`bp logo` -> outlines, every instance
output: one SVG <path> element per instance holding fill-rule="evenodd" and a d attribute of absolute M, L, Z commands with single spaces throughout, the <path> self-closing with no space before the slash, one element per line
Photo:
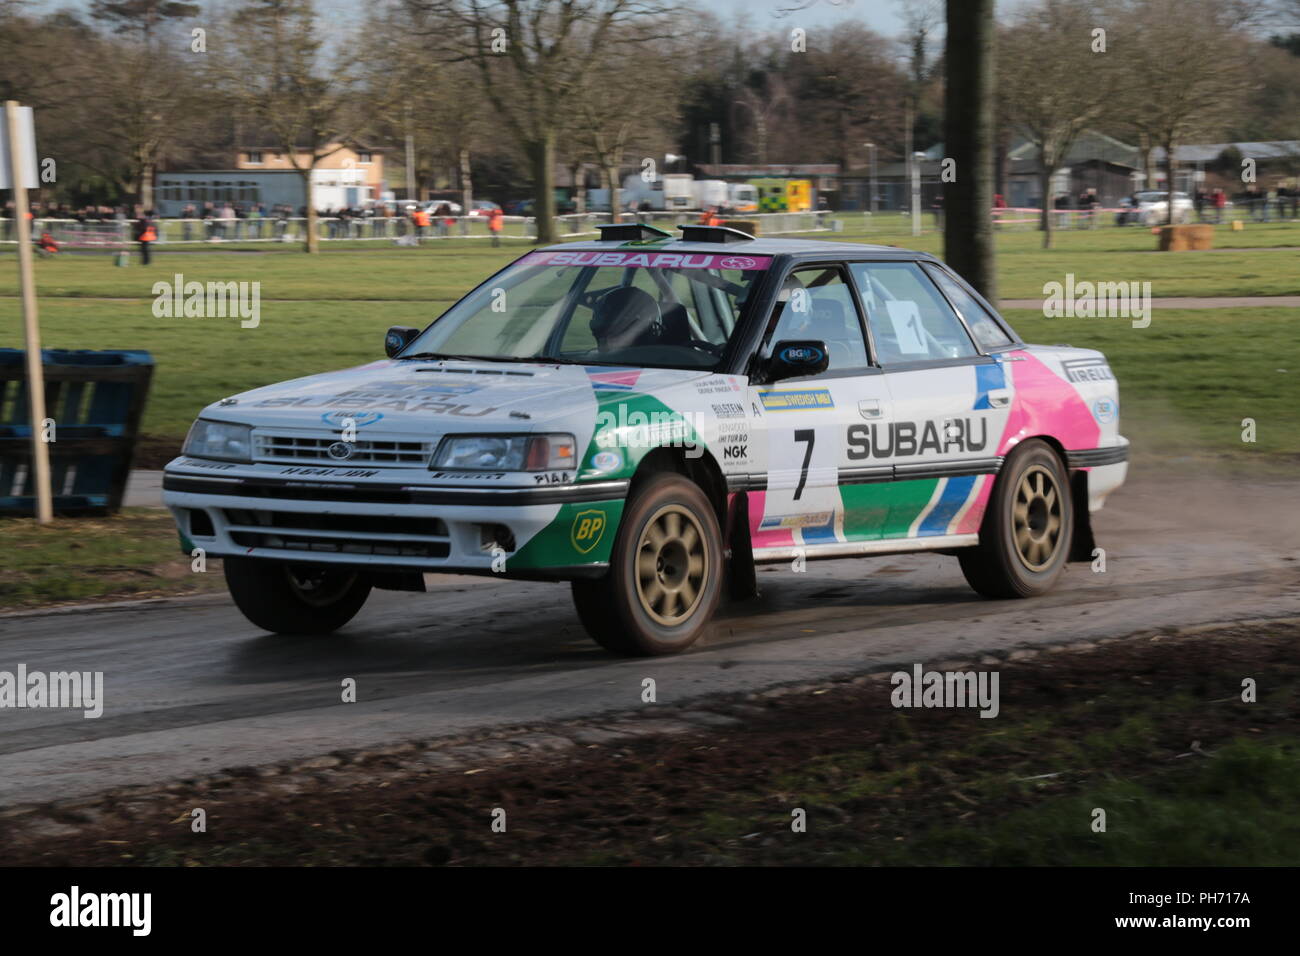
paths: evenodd
<path fill-rule="evenodd" d="M 591 552 L 599 543 L 603 535 L 606 519 L 604 512 L 599 510 L 585 510 L 580 512 L 575 516 L 571 531 L 571 542 L 577 551 L 584 554 Z"/>

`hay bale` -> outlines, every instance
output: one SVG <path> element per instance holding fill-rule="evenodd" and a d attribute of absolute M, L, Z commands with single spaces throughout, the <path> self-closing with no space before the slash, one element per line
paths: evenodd
<path fill-rule="evenodd" d="M 1159 227 L 1159 251 L 1210 250 L 1213 246 L 1213 227 L 1207 224 L 1196 224 L 1194 225 L 1180 225 Z"/>

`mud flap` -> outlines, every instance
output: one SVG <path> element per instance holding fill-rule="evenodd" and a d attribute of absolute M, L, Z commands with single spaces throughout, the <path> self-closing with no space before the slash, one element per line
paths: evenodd
<path fill-rule="evenodd" d="M 1071 479 L 1072 504 L 1074 515 L 1074 532 L 1071 550 L 1068 558 L 1068 562 L 1092 562 L 1095 545 L 1088 502 L 1088 472 L 1076 471 Z"/>
<path fill-rule="evenodd" d="M 746 600 L 758 596 L 756 572 L 750 536 L 747 493 L 739 492 L 731 496 L 727 516 L 726 542 L 728 547 L 727 558 L 727 594 L 731 600 Z"/>

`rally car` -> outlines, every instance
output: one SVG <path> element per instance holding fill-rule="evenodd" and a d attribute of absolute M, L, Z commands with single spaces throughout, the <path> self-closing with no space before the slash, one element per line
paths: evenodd
<path fill-rule="evenodd" d="M 681 238 L 637 223 L 602 227 L 601 238 L 533 250 L 483 282 L 423 330 L 394 326 L 385 336 L 386 359 L 225 397 L 203 411 L 163 480 L 184 548 L 222 557 L 230 594 L 251 623 L 277 633 L 330 633 L 354 617 L 372 588 L 422 591 L 425 571 L 569 581 L 578 616 L 593 638 L 610 651 L 635 654 L 677 653 L 698 640 L 723 594 L 752 594 L 757 563 L 926 551 L 955 555 L 968 582 L 985 597 L 1007 598 L 1037 595 L 1057 583 L 1067 561 L 1092 557 L 1090 516 L 1125 479 L 1128 443 L 1118 432 L 1118 386 L 1103 354 L 1082 348 L 1025 345 L 989 303 L 935 257 L 892 247 L 754 237 L 723 226 L 683 226 Z"/>

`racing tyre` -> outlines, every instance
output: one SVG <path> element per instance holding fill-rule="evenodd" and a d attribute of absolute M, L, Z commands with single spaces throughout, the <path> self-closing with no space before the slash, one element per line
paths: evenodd
<path fill-rule="evenodd" d="M 710 502 L 696 484 L 676 474 L 657 474 L 638 490 L 626 508 L 613 546 L 608 574 L 599 579 L 574 581 L 571 589 L 581 622 L 596 642 L 611 652 L 639 657 L 677 653 L 694 644 L 712 617 L 718 603 L 723 575 L 723 548 L 718 522 Z"/>
<path fill-rule="evenodd" d="M 1049 445 L 1037 439 L 1022 442 L 1008 457 L 994 487 L 979 535 L 980 545 L 959 551 L 960 566 L 969 585 L 983 596 L 993 598 L 1024 598 L 1050 591 L 1063 572 L 1070 552 L 1073 533 L 1073 512 L 1068 476 L 1059 457 Z"/>
<path fill-rule="evenodd" d="M 223 562 L 228 589 L 238 608 L 251 623 L 265 630 L 286 635 L 326 634 L 335 631 L 353 618 L 365 602 L 371 589 L 370 579 L 356 571 L 318 566 L 283 564 L 229 556 Z"/>

